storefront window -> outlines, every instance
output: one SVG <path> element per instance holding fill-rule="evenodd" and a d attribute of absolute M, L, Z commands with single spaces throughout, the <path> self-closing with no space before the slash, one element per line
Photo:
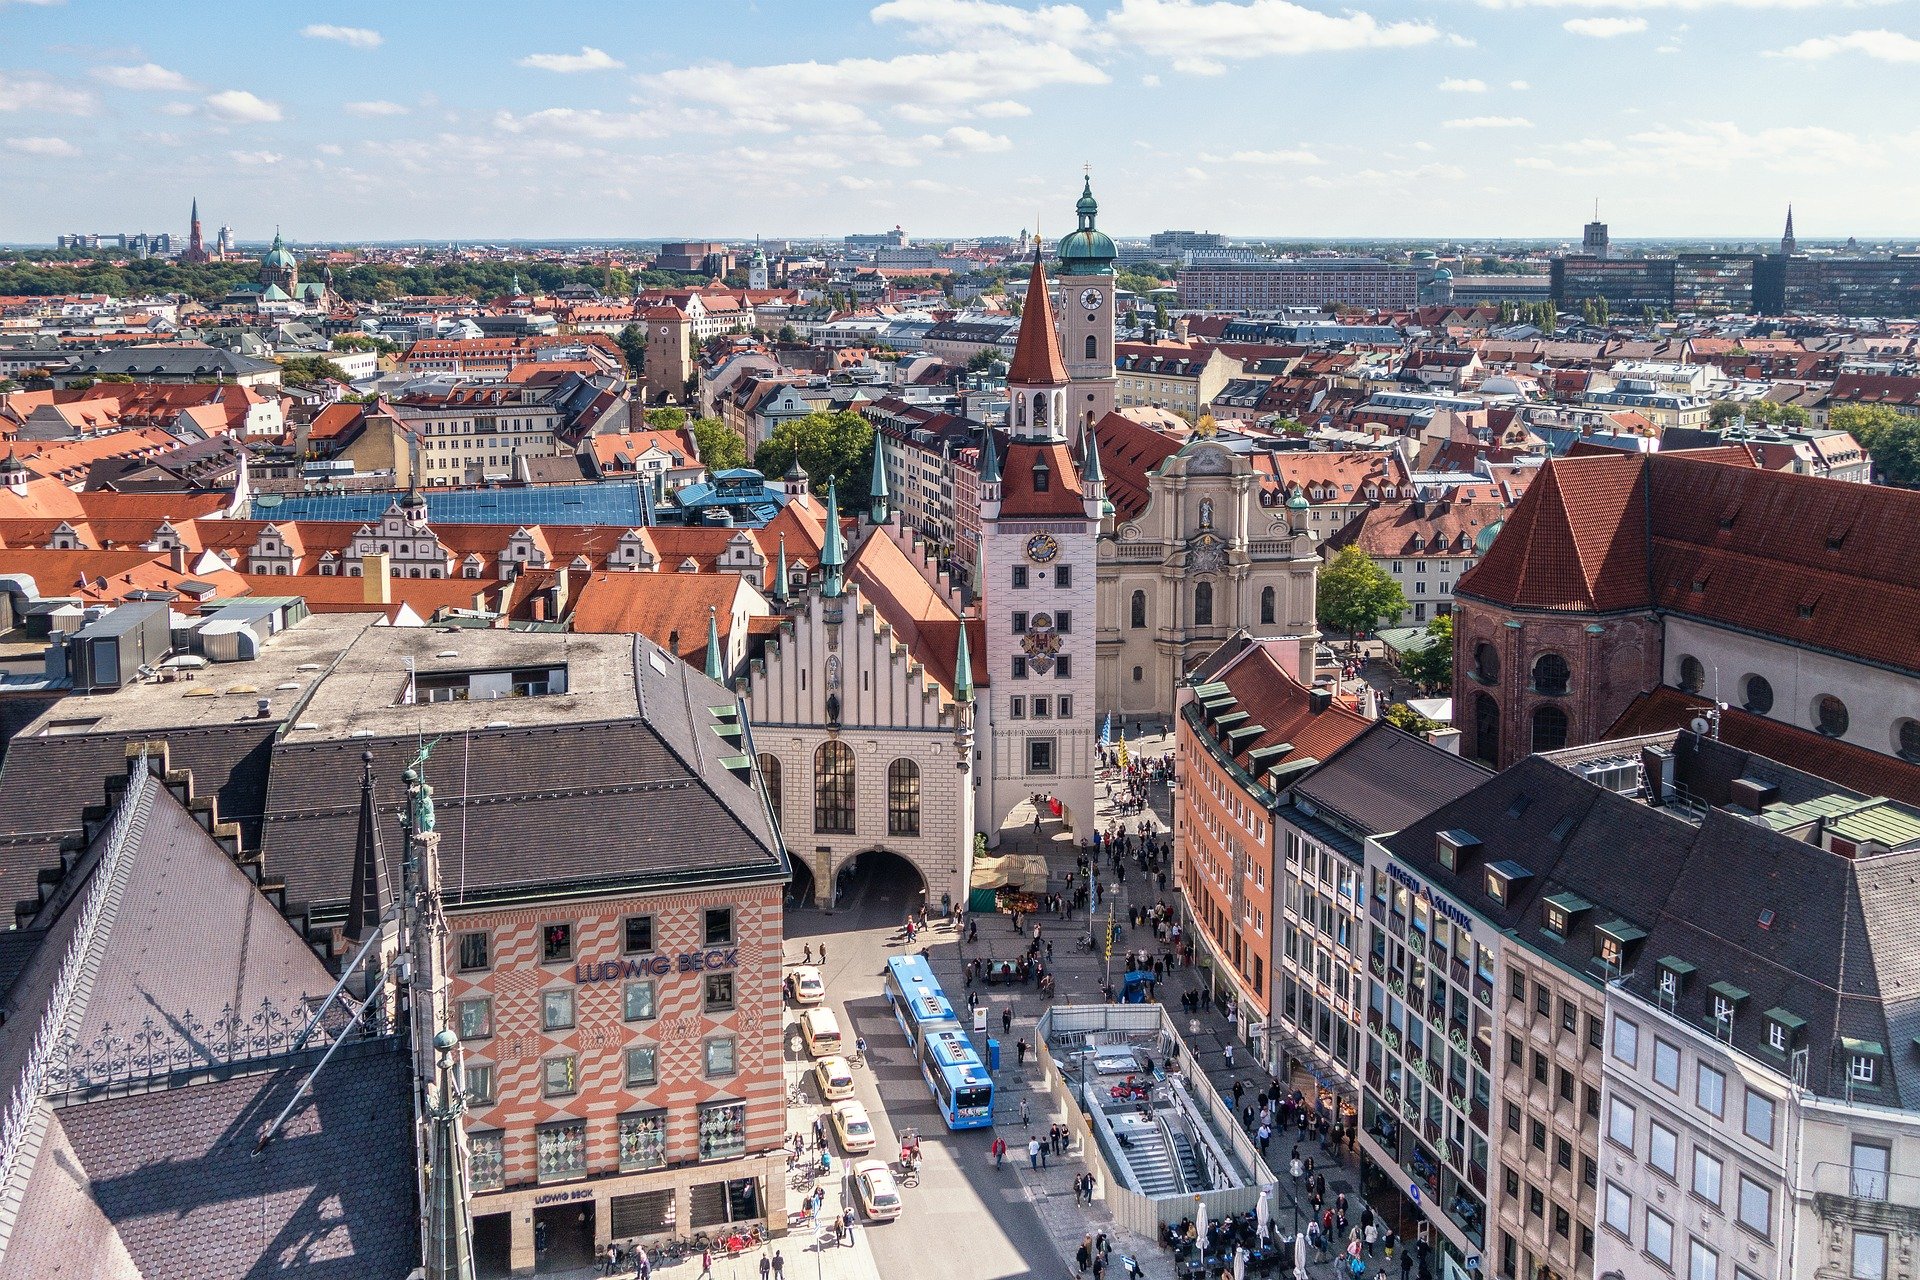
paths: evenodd
<path fill-rule="evenodd" d="M 745 1128 L 746 1108 L 744 1103 L 724 1103 L 703 1107 L 699 1114 L 699 1158 L 703 1160 L 735 1158 L 745 1154 L 746 1146 Z"/>
<path fill-rule="evenodd" d="M 623 1170 L 647 1169 L 663 1166 L 666 1162 L 666 1114 L 661 1111 L 621 1117 L 619 1124 L 620 1165 Z"/>
<path fill-rule="evenodd" d="M 537 1132 L 537 1170 L 539 1179 L 546 1180 L 576 1176 L 586 1171 L 586 1131 L 584 1122 L 570 1122 L 541 1128 Z"/>
<path fill-rule="evenodd" d="M 503 1185 L 504 1165 L 503 1134 L 499 1132 L 469 1134 L 470 1180 L 474 1190 L 496 1189 Z"/>

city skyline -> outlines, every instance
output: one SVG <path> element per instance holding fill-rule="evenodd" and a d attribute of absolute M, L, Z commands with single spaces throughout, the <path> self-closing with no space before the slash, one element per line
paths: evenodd
<path fill-rule="evenodd" d="M 1035 5 L 948 0 L 652 7 L 577 4 L 555 11 L 482 6 L 483 21 L 446 24 L 434 5 L 399 10 L 354 4 L 222 26 L 220 9 L 195 5 L 166 28 L 142 28 L 126 3 L 0 3 L 0 115 L 19 184 L 0 241 L 41 244 L 68 230 L 172 230 L 195 194 L 209 223 L 263 241 L 276 223 L 298 241 L 583 240 L 835 235 L 899 224 L 929 238 L 1066 231 L 1061 195 L 1089 164 L 1116 234 L 1187 225 L 1266 239 L 1575 239 L 1597 196 L 1619 239 L 1774 239 L 1790 202 L 1807 242 L 1910 237 L 1909 172 L 1920 134 L 1872 124 L 1856 104 L 1875 100 L 1897 121 L 1920 41 L 1884 28 L 1887 6 L 1788 0 L 1496 0 L 1454 7 L 1391 0 L 1341 12 L 1270 0 L 1143 0 Z"/>

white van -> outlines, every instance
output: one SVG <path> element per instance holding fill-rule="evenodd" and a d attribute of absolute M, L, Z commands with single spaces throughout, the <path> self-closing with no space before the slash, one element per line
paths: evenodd
<path fill-rule="evenodd" d="M 839 1054 L 842 1048 L 843 1038 L 837 1019 L 831 1010 L 823 1007 L 807 1009 L 800 1021 L 804 1041 L 810 1055 L 816 1058 Z"/>

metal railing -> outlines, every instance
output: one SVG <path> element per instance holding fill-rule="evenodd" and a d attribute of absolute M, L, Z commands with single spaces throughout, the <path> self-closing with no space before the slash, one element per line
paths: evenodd
<path fill-rule="evenodd" d="M 1892 1173 L 1888 1171 L 1854 1167 L 1836 1162 L 1825 1162 L 1815 1165 L 1813 1187 L 1814 1192 L 1876 1202 L 1889 1202 L 1912 1208 L 1920 1207 L 1920 1176 Z"/>

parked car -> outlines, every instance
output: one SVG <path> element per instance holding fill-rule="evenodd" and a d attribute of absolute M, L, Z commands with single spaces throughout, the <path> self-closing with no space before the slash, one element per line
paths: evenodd
<path fill-rule="evenodd" d="M 817 1006 L 825 1000 L 824 980 L 816 967 L 804 966 L 794 970 L 788 979 L 788 991 L 793 1003 L 800 1007 Z"/>
<path fill-rule="evenodd" d="M 854 1081 L 850 1065 L 844 1057 L 830 1056 L 817 1061 L 814 1070 L 814 1076 L 822 1098 L 830 1103 L 850 1099 L 854 1097 Z"/>
<path fill-rule="evenodd" d="M 842 1150 L 849 1155 L 861 1154 L 873 1150 L 876 1141 L 873 1127 L 867 1111 L 859 1101 L 847 1100 L 835 1104 L 830 1111 L 830 1122 Z"/>
<path fill-rule="evenodd" d="M 898 1217 L 902 1210 L 902 1201 L 893 1176 L 886 1163 L 878 1160 L 864 1160 L 855 1165 L 855 1187 L 862 1209 L 870 1221 L 889 1221 Z"/>

